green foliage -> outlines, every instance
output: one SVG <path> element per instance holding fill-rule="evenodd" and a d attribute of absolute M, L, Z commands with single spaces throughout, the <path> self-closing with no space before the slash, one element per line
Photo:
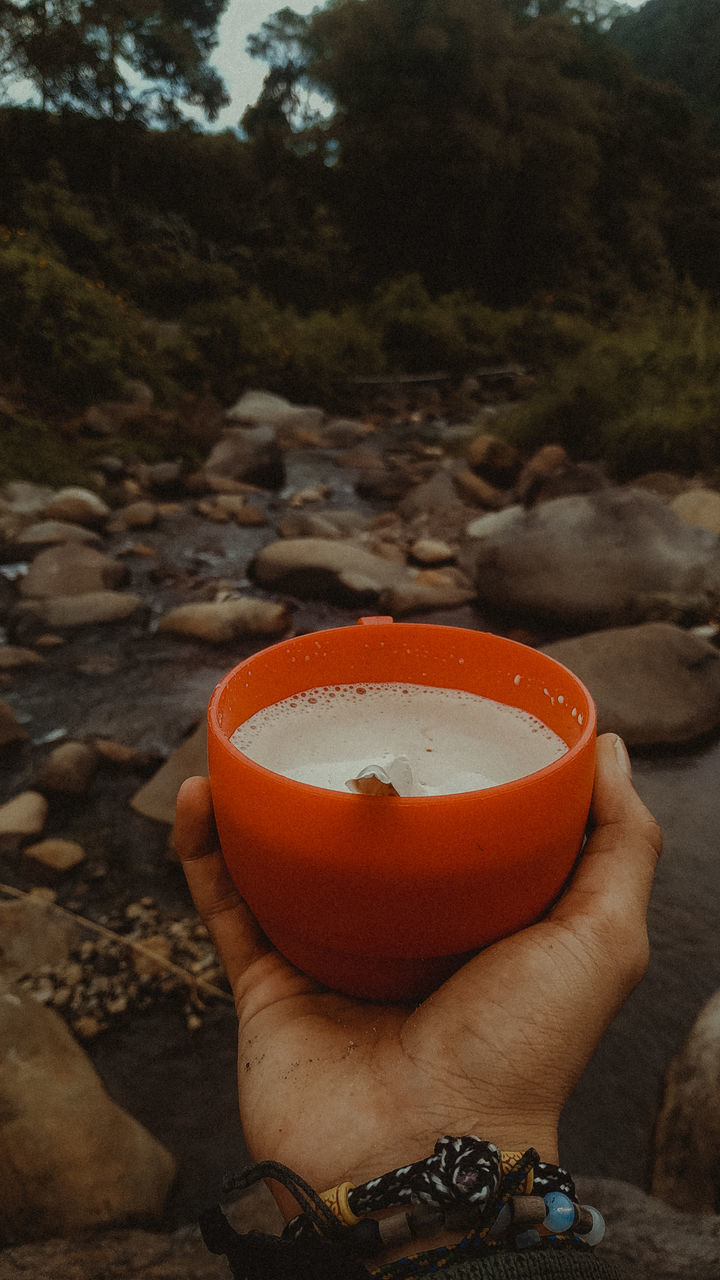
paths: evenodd
<path fill-rule="evenodd" d="M 353 377 L 379 371 L 384 365 L 379 339 L 354 308 L 348 308 L 335 315 L 325 311 L 317 311 L 304 318 L 293 308 L 280 308 L 257 290 L 251 290 L 246 298 L 235 297 L 224 303 L 209 303 L 194 309 L 187 317 L 189 331 L 202 356 L 210 389 L 223 400 L 231 400 L 241 386 L 258 385 L 302 399 L 331 404 L 336 402 L 339 388 Z"/>
<path fill-rule="evenodd" d="M 30 481 L 58 486 L 85 483 L 87 479 L 87 468 L 55 428 L 38 417 L 12 416 L 0 410 L 0 483 L 21 478 Z"/>
<path fill-rule="evenodd" d="M 661 467 L 691 472 L 720 465 L 720 410 L 716 392 L 720 381 L 720 314 L 691 292 L 685 301 L 663 309 L 630 311 L 616 328 L 585 328 L 583 345 L 564 357 L 539 380 L 539 389 L 527 403 L 512 408 L 504 419 L 504 432 L 526 450 L 550 442 L 562 443 L 575 458 L 604 460 L 611 472 L 624 478 Z"/>
<path fill-rule="evenodd" d="M 469 371 L 473 366 L 502 356 L 506 327 L 500 315 L 479 303 L 468 294 L 456 293 L 433 299 L 419 275 L 411 274 L 391 281 L 377 290 L 367 312 L 368 320 L 377 332 L 389 369 L 396 372 L 427 373 L 438 369 L 460 374 Z"/>
<path fill-rule="evenodd" d="M 115 120 L 132 119 L 146 123 L 154 119 L 175 124 L 182 118 L 179 102 L 201 106 L 211 121 L 228 99 L 221 79 L 207 62 L 216 43 L 215 31 L 226 0 L 124 0 L 121 6 L 114 0 L 4 0 L 0 13 L 4 75 L 31 82 L 38 93 L 43 109 L 73 107 Z"/>
<path fill-rule="evenodd" d="M 6 380 L 19 378 L 34 400 L 42 402 L 61 400 L 73 405 L 118 392 L 129 375 L 148 376 L 150 363 L 143 343 L 138 312 L 122 296 L 111 293 L 102 280 L 81 278 L 48 250 L 36 235 L 21 229 L 14 231 L 4 227 L 0 229 L 0 292 L 4 303 L 0 319 L 0 373 Z"/>
<path fill-rule="evenodd" d="M 720 46 L 720 8 L 715 0 L 648 0 L 639 9 L 627 9 L 616 17 L 609 30 L 610 38 L 629 54 L 642 73 L 660 81 L 672 81 L 686 92 L 695 105 L 708 114 L 713 122 L 715 141 L 720 143 L 720 78 L 718 74 L 718 50 Z"/>

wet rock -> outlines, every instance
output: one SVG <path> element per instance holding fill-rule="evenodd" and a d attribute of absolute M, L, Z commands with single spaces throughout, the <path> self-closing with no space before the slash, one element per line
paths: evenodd
<path fill-rule="evenodd" d="M 254 427 L 230 427 L 224 430 L 221 438 L 212 450 L 204 466 L 204 471 L 226 477 L 232 480 L 250 482 L 270 488 L 279 488 L 284 482 L 284 466 L 283 457 L 272 426 L 261 425 Z"/>
<path fill-rule="evenodd" d="M 452 548 L 442 539 L 417 539 L 410 547 L 410 554 L 413 560 L 420 564 L 428 566 L 435 566 L 445 564 L 454 559 L 455 554 Z"/>
<path fill-rule="evenodd" d="M 50 487 L 23 481 L 12 481 L 7 483 L 0 488 L 0 509 L 35 520 L 39 517 L 49 502 L 55 495 L 55 491 Z"/>
<path fill-rule="evenodd" d="M 28 597 L 59 597 L 76 596 L 115 588 L 127 581 L 129 575 L 126 565 L 90 547 L 71 543 L 66 543 L 46 548 L 36 556 L 20 584 L 21 593 Z"/>
<path fill-rule="evenodd" d="M 633 480 L 633 487 L 646 489 L 669 500 L 684 492 L 692 486 L 692 482 L 685 477 L 672 472 L 656 471 L 643 474 Z"/>
<path fill-rule="evenodd" d="M 182 489 L 183 466 L 181 461 L 167 461 L 150 465 L 144 464 L 137 468 L 137 477 L 143 489 L 147 489 L 159 494 L 173 494 Z"/>
<path fill-rule="evenodd" d="M 204 500 L 199 500 L 195 505 L 195 509 L 198 514 L 217 523 L 229 523 L 231 518 L 229 512 L 217 506 L 215 502 Z"/>
<path fill-rule="evenodd" d="M 80 626 L 127 620 L 143 606 L 143 599 L 137 595 L 106 590 L 73 595 L 50 597 L 25 601 L 18 608 L 18 613 L 31 615 L 47 627 L 73 628 Z"/>
<path fill-rule="evenodd" d="M 96 1230 L 91 1235 L 9 1247 L 0 1252 L 0 1280 L 18 1280 L 19 1276 L 32 1277 L 36 1280 L 180 1280 L 229 1280 L 226 1258 L 210 1253 L 196 1226 L 186 1226 L 171 1234 L 129 1228 L 100 1231 Z M 256 1186 L 243 1194 L 242 1198 L 224 1210 L 235 1230 L 244 1233 L 254 1229 L 279 1236 L 283 1224 L 274 1201 L 265 1186 Z"/>
<path fill-rule="evenodd" d="M 706 640 L 671 624 L 658 622 L 635 627 L 601 631 L 550 644 L 544 650 L 576 673 L 587 686 L 597 705 L 599 732 L 615 731 L 631 746 L 641 746 L 688 743 L 720 727 L 720 651 Z"/>
<path fill-rule="evenodd" d="M 0 1232 L 7 1243 L 75 1233 L 98 1226 L 160 1217 L 176 1170 L 172 1156 L 141 1125 L 109 1099 L 96 1072 L 58 1015 L 16 991 L 7 991 L 0 996 L 0 1154 L 3 1195 L 0 1207 Z"/>
<path fill-rule="evenodd" d="M 35 779 L 35 785 L 41 791 L 57 792 L 70 795 L 82 795 L 87 791 L 98 766 L 98 757 L 93 747 L 86 743 L 70 741 L 62 744 L 54 749 L 39 770 Z"/>
<path fill-rule="evenodd" d="M 30 666 L 42 665 L 46 660 L 34 650 L 12 645 L 0 646 L 0 671 L 7 671 Z M 2 740 L 1 729 L 0 731 L 0 743 Z M 0 723 L 2 718 L 0 713 Z"/>
<path fill-rule="evenodd" d="M 337 466 L 344 468 L 357 470 L 363 474 L 373 472 L 384 473 L 386 465 L 384 457 L 379 447 L 373 444 L 361 444 L 346 450 L 337 456 L 335 460 Z"/>
<path fill-rule="evenodd" d="M 470 511 L 458 494 L 451 473 L 445 469 L 440 469 L 428 480 L 410 490 L 398 506 L 399 513 L 405 521 L 411 522 L 416 532 L 432 536 L 452 536 L 465 527 Z"/>
<path fill-rule="evenodd" d="M 107 532 L 122 532 L 130 529 L 149 528 L 156 524 L 158 516 L 157 504 L 149 500 L 140 499 L 116 511 L 107 526 Z"/>
<path fill-rule="evenodd" d="M 307 486 L 288 495 L 286 495 L 290 508 L 300 508 L 310 503 L 315 503 L 320 502 L 327 498 L 332 491 L 330 486 L 326 484 L 319 484 L 312 486 Z"/>
<path fill-rule="evenodd" d="M 126 770 L 146 771 L 151 767 L 153 758 L 149 753 L 139 751 L 135 748 L 109 739 L 94 738 L 93 745 L 100 758 L 100 763 L 105 762 L 119 769 Z"/>
<path fill-rule="evenodd" d="M 454 477 L 455 487 L 462 498 L 478 506 L 491 510 L 499 510 L 507 504 L 507 496 L 485 479 L 466 468 L 461 468 L 455 472 Z"/>
<path fill-rule="evenodd" d="M 515 487 L 515 498 L 527 506 L 578 493 L 588 493 L 608 487 L 609 482 L 597 464 L 572 461 L 562 446 L 551 444 L 541 448 L 523 467 Z"/>
<path fill-rule="evenodd" d="M 258 426 L 270 426 L 277 429 L 292 427 L 295 432 L 300 428 L 307 430 L 314 431 L 322 425 L 325 417 L 323 410 L 315 407 L 294 405 L 283 397 L 259 390 L 249 390 L 227 411 L 226 418 L 230 423 L 241 423 L 249 427 Z"/>
<path fill-rule="evenodd" d="M 172 754 L 148 782 L 135 793 L 131 800 L 131 807 L 137 812 L 148 818 L 171 825 L 174 821 L 177 794 L 185 778 L 208 773 L 207 751 L 207 724 L 204 718 L 195 730 Z"/>
<path fill-rule="evenodd" d="M 83 525 L 57 520 L 44 520 L 25 527 L 15 539 L 16 545 L 21 548 L 34 548 L 65 543 L 83 543 L 95 545 L 99 544 L 101 540 L 97 533 Z"/>
<path fill-rule="evenodd" d="M 372 432 L 372 427 L 367 423 L 352 419 L 334 418 L 325 423 L 322 429 L 322 441 L 327 445 L 343 449 L 348 449 L 361 442 Z"/>
<path fill-rule="evenodd" d="M 395 587 L 407 579 L 408 572 L 404 565 L 394 564 L 351 543 L 318 538 L 281 539 L 261 549 L 251 563 L 251 572 L 259 583 L 289 591 L 308 598 L 323 598 L 328 592 L 357 601 L 375 601 L 382 591 Z"/>
<path fill-rule="evenodd" d="M 69 486 L 58 491 L 43 506 L 43 519 L 66 521 L 92 527 L 101 524 L 110 516 L 110 508 L 96 493 L 81 487 Z"/>
<path fill-rule="evenodd" d="M 720 1270 L 720 1216 L 710 1211 L 683 1212 L 677 1203 L 669 1205 L 629 1183 L 601 1178 L 580 1177 L 575 1179 L 580 1201 L 597 1207 L 605 1219 L 607 1227 L 606 1237 L 597 1249 L 597 1257 L 619 1268 L 623 1277 L 634 1280 L 716 1280 Z"/>
<path fill-rule="evenodd" d="M 0 848 L 12 848 L 25 837 L 40 834 L 45 824 L 48 806 L 44 796 L 33 790 L 28 790 L 19 794 L 0 807 Z"/>
<path fill-rule="evenodd" d="M 694 488 L 681 494 L 673 499 L 671 507 L 679 517 L 692 525 L 720 534 L 720 493 L 714 490 L 699 488 Z"/>
<path fill-rule="evenodd" d="M 278 532 L 282 537 L 290 539 L 306 537 L 325 538 L 342 538 L 352 536 L 367 528 L 369 521 L 362 513 L 352 510 L 337 510 L 333 509 L 320 512 L 312 511 L 292 511 L 283 517 L 278 526 Z"/>
<path fill-rule="evenodd" d="M 388 458 L 383 460 L 382 469 L 371 468 L 359 471 L 354 485 L 359 496 L 372 501 L 393 502 L 400 500 L 417 484 L 419 478 L 405 461 L 400 459 L 394 460 Z"/>
<path fill-rule="evenodd" d="M 220 494 L 216 499 L 216 507 L 227 514 L 238 524 L 245 527 L 263 526 L 268 523 L 266 514 L 257 506 L 246 499 L 244 495 L 228 494 Z"/>
<path fill-rule="evenodd" d="M 20 724 L 13 708 L 4 701 L 0 701 L 0 748 L 15 742 L 27 740 L 28 735 Z"/>
<path fill-rule="evenodd" d="M 412 580 L 405 581 L 382 593 L 380 599 L 380 607 L 387 610 L 392 616 L 400 616 L 408 613 L 455 607 L 469 602 L 477 598 L 475 589 L 462 574 L 452 568 L 420 571 Z"/>
<path fill-rule="evenodd" d="M 70 870 L 84 860 L 85 852 L 82 846 L 74 841 L 57 838 L 51 838 L 26 846 L 23 851 L 24 855 L 52 870 L 60 872 Z"/>
<path fill-rule="evenodd" d="M 521 468 L 520 454 L 514 445 L 490 433 L 484 432 L 474 437 L 469 443 L 466 450 L 466 460 L 471 470 L 477 473 L 496 487 L 507 488 L 514 483 Z"/>
<path fill-rule="evenodd" d="M 212 473 L 202 469 L 187 477 L 185 487 L 189 494 L 206 494 L 210 493 L 221 494 L 244 494 L 261 491 L 258 486 L 232 479 L 228 476 Z"/>
<path fill-rule="evenodd" d="M 641 490 L 612 488 L 595 493 L 556 499 L 528 509 L 514 506 L 471 522 L 459 562 L 474 576 L 480 599 L 509 613 L 556 619 L 583 629 L 643 622 L 648 616 L 658 618 L 659 595 L 672 593 L 674 610 L 685 600 L 695 609 L 702 600 L 710 601 L 720 587 L 720 538 L 708 532 L 688 526 L 656 496 Z"/>
<path fill-rule="evenodd" d="M 56 910 L 43 896 L 32 893 L 18 899 L 0 902 L 0 979 L 7 983 L 47 966 L 58 966 L 66 963 L 72 952 L 80 943 L 80 929 L 71 917 Z"/>
<path fill-rule="evenodd" d="M 176 607 L 159 620 L 157 631 L 187 636 L 213 643 L 225 643 L 244 635 L 279 635 L 289 627 L 292 615 L 285 605 L 245 597 L 212 602 L 191 604 Z"/>
<path fill-rule="evenodd" d="M 676 1210 L 694 1214 L 716 1213 L 720 1194 L 720 1095 L 718 1091 L 720 1076 L 720 990 L 706 1002 L 683 1044 L 673 1058 L 666 1076 L 664 1096 L 656 1124 L 652 1193 Z M 718 1259 L 720 1263 L 720 1229 L 718 1235 Z"/>

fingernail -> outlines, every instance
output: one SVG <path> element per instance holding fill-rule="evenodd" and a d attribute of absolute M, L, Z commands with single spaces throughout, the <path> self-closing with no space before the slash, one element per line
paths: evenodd
<path fill-rule="evenodd" d="M 618 763 L 623 771 L 628 777 L 632 777 L 632 765 L 625 745 L 622 739 L 617 735 L 613 735 L 614 739 L 614 747 Z"/>

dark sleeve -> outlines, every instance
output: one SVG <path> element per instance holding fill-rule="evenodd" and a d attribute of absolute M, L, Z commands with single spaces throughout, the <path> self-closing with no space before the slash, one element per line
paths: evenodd
<path fill-rule="evenodd" d="M 449 1265 L 440 1272 L 444 1280 L 625 1280 L 615 1265 L 603 1261 L 593 1253 L 575 1251 L 567 1252 L 551 1249 L 530 1249 L 523 1252 L 502 1252 L 489 1259 L 477 1259 Z"/>

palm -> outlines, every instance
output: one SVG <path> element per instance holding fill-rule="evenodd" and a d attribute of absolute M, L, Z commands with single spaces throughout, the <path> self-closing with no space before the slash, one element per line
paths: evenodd
<path fill-rule="evenodd" d="M 217 845 L 206 779 L 187 782 L 179 800 L 176 839 L 199 912 L 211 930 L 233 988 L 239 1020 L 239 1102 L 248 1149 L 255 1159 L 276 1159 L 295 1169 L 319 1190 L 346 1179 L 357 1183 L 400 1164 L 427 1156 L 442 1133 L 474 1133 L 510 1150 L 535 1145 L 545 1159 L 555 1160 L 558 1115 L 604 1029 L 644 969 L 646 954 L 644 918 L 657 851 L 657 830 L 626 779 L 627 794 L 617 799 L 608 779 L 599 775 L 595 801 L 597 828 L 569 890 L 547 919 L 489 948 L 469 962 L 417 1009 L 365 1003 L 330 993 L 300 974 L 270 947 L 232 885 Z"/>

